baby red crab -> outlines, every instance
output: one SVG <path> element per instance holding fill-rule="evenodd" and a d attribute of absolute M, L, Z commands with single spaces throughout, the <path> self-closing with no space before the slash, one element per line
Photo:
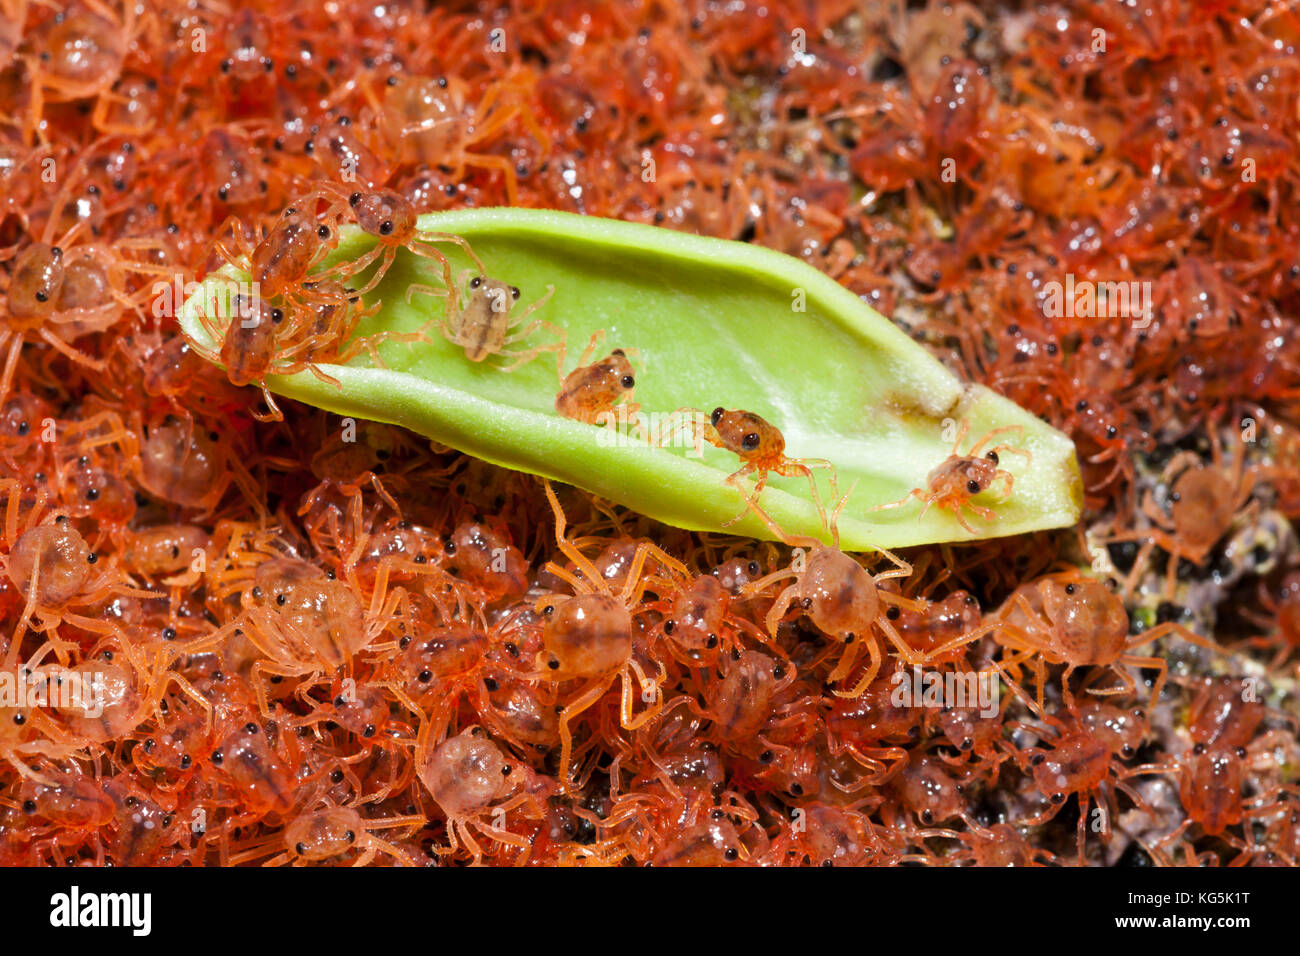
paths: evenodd
<path fill-rule="evenodd" d="M 671 594 L 647 605 L 647 609 L 658 610 L 663 616 L 661 627 L 669 654 L 687 666 L 710 666 L 724 653 L 743 648 L 742 633 L 766 644 L 769 640 L 766 633 L 741 612 L 741 603 L 714 573 L 707 573 L 672 588 Z M 757 562 L 752 562 L 755 578 L 762 571 Z"/>
<path fill-rule="evenodd" d="M 406 197 L 394 191 L 382 189 L 372 192 L 355 191 L 347 195 L 347 202 L 359 227 L 377 240 L 372 249 L 347 265 L 349 272 L 355 276 L 378 260 L 379 265 L 374 274 L 365 285 L 356 290 L 357 295 L 365 295 L 376 287 L 396 259 L 398 250 L 403 248 L 412 253 L 439 263 L 447 290 L 453 287 L 448 259 L 432 245 L 441 241 L 458 244 L 475 264 L 480 275 L 486 270 L 466 239 L 450 233 L 420 230 L 415 207 Z"/>
<path fill-rule="evenodd" d="M 1137 709 L 1126 710 L 1110 705 L 1086 705 L 1083 714 L 1068 722 L 1046 713 L 1012 680 L 1004 675 L 1007 684 L 1045 726 L 1041 727 L 1015 721 L 1007 725 L 1032 733 L 1041 740 L 1049 734 L 1054 739 L 1050 750 L 1034 747 L 1016 751 L 1015 755 L 1023 770 L 1030 773 L 1039 792 L 1047 798 L 1048 806 L 1036 817 L 1017 821 L 1017 826 L 1035 826 L 1054 818 L 1071 793 L 1077 795 L 1079 806 L 1076 865 L 1085 865 L 1085 839 L 1089 822 L 1108 842 L 1111 834 L 1110 819 L 1116 809 L 1112 789 L 1122 792 L 1140 809 L 1148 813 L 1153 812 L 1137 791 L 1126 783 L 1127 778 L 1146 772 L 1146 767 L 1126 767 L 1119 759 L 1133 756 L 1148 727 L 1144 712 Z M 1090 821 L 1089 807 L 1096 799 L 1098 820 Z"/>
<path fill-rule="evenodd" d="M 190 650 L 217 644 L 233 631 L 234 642 L 226 647 L 228 655 L 235 646 L 248 651 L 252 660 L 250 671 L 262 715 L 269 714 L 261 674 L 277 678 L 299 678 L 312 683 L 349 665 L 360 651 L 374 641 L 389 618 L 397 596 L 385 603 L 385 595 L 376 591 L 369 615 L 349 585 L 331 578 L 315 564 L 292 557 L 273 557 L 257 565 L 251 588 L 242 595 L 243 614 L 231 624 L 199 640 Z"/>
<path fill-rule="evenodd" d="M 32 779 L 25 780 L 16 796 L 30 832 L 49 835 L 38 842 L 37 847 L 46 848 L 54 859 L 60 860 L 76 852 L 77 845 L 84 840 L 93 844 L 99 843 L 100 830 L 113 819 L 115 807 L 113 802 L 102 790 L 98 780 L 81 772 L 42 768 L 42 772 L 52 780 L 48 785 Z M 102 849 L 96 862 L 103 866 Z"/>
<path fill-rule="evenodd" d="M 4 299 L 7 308 L 0 324 L 0 350 L 7 348 L 3 371 L 0 375 L 0 396 L 7 394 L 13 380 L 23 342 L 39 339 L 91 372 L 105 372 L 106 362 L 83 352 L 70 343 L 87 333 L 103 331 L 114 324 L 127 307 L 139 311 L 141 296 L 133 298 L 125 293 L 125 262 L 102 245 L 68 246 L 82 226 L 78 222 L 55 245 L 47 227 L 47 240 L 30 244 L 17 255 L 8 278 Z M 132 271 L 149 271 L 141 266 Z"/>
<path fill-rule="evenodd" d="M 1249 514 L 1256 505 L 1248 503 L 1254 482 L 1253 473 L 1243 475 L 1244 449 L 1237 449 L 1231 471 L 1223 466 L 1221 448 L 1216 432 L 1211 428 L 1213 466 L 1204 466 L 1196 453 L 1188 451 L 1175 455 L 1165 467 L 1161 478 L 1170 485 L 1168 516 L 1162 512 L 1149 492 L 1142 498 L 1142 512 L 1154 525 L 1150 527 L 1117 535 L 1114 540 L 1143 540 L 1142 545 L 1125 586 L 1126 592 L 1132 588 L 1152 549 L 1158 545 L 1170 554 L 1166 577 L 1166 594 L 1174 594 L 1179 557 L 1200 565 L 1222 537 L 1229 531 L 1238 518 Z"/>
<path fill-rule="evenodd" d="M 365 819 L 354 807 L 326 804 L 315 809 L 305 810 L 290 820 L 278 836 L 286 851 L 261 864 L 265 866 L 296 865 L 319 863 L 356 852 L 360 854 L 349 864 L 358 867 L 367 865 L 381 852 L 403 865 L 410 866 L 416 865 L 410 855 L 399 847 L 375 835 L 376 830 L 406 828 L 413 833 L 427 822 L 424 816 L 411 815 Z M 267 851 L 261 847 L 254 847 L 232 856 L 229 862 L 234 865 L 256 857 Z"/>
<path fill-rule="evenodd" d="M 195 353 L 225 368 L 228 380 L 237 387 L 260 386 L 270 414 L 252 413 L 259 421 L 279 421 L 283 418 L 266 384 L 267 377 L 308 371 L 325 383 L 341 389 L 339 381 L 319 368 L 320 364 L 344 365 L 363 351 L 368 352 L 376 366 L 384 366 L 375 347 L 385 341 L 425 341 L 423 334 L 385 331 L 354 338 L 353 334 L 362 320 L 378 311 L 379 302 L 366 308 L 357 293 L 330 279 L 304 282 L 301 287 L 313 300 L 287 310 L 273 305 L 260 295 L 233 294 L 225 306 L 218 301 L 218 312 L 229 312 L 229 322 L 223 333 L 201 309 L 196 317 L 211 340 L 222 344 L 217 352 L 191 339 L 188 345 Z"/>
<path fill-rule="evenodd" d="M 1159 673 L 1151 692 L 1151 702 L 1158 701 L 1169 669 L 1163 657 L 1134 655 L 1134 649 L 1173 633 L 1195 644 L 1222 653 L 1221 647 L 1172 621 L 1160 624 L 1130 637 L 1128 615 L 1120 598 L 1099 581 L 1071 571 L 1048 575 L 1020 586 L 988 623 L 928 653 L 925 660 L 931 660 L 991 632 L 999 644 L 1020 654 L 1002 663 L 1010 668 L 1033 658 L 1038 676 L 1038 707 L 1043 706 L 1044 664 L 1066 665 L 1060 681 L 1066 706 L 1073 713 L 1079 712 L 1068 681 L 1075 670 L 1084 667 L 1110 668 L 1122 681 L 1122 686 L 1104 689 L 1090 688 L 1092 694 L 1114 694 L 1125 690 L 1136 692 L 1135 682 L 1123 665 L 1157 669 Z"/>
<path fill-rule="evenodd" d="M 961 848 L 940 858 L 945 865 L 955 865 L 958 861 L 980 867 L 1036 866 L 1057 865 L 1057 857 L 1047 850 L 1030 845 L 1015 826 L 1003 823 L 995 824 L 986 829 L 971 819 L 966 819 L 966 830 L 958 832 L 946 829 L 930 828 L 923 832 L 925 837 L 942 837 L 961 842 Z M 927 857 L 919 862 L 930 862 Z"/>
<path fill-rule="evenodd" d="M 694 430 L 697 443 L 700 438 L 717 447 L 733 452 L 741 458 L 742 466 L 725 479 L 724 483 L 738 490 L 746 499 L 746 507 L 735 517 L 723 523 L 724 528 L 738 521 L 752 509 L 767 521 L 757 503 L 772 472 L 783 477 L 806 477 L 823 526 L 827 526 L 827 517 L 812 469 L 825 467 L 829 471 L 832 494 L 837 496 L 836 473 L 834 465 L 825 459 L 788 458 L 785 454 L 785 440 L 781 430 L 754 412 L 717 407 L 713 410 L 706 425 L 696 420 L 701 413 L 694 409 L 679 409 L 673 416 L 677 419 L 667 434 L 661 434 L 655 443 L 663 446 L 676 430 L 684 425 Z M 758 477 L 752 493 L 746 494 L 743 484 L 744 477 L 756 473 Z"/>
<path fill-rule="evenodd" d="M 79 3 L 48 6 L 56 12 L 31 28 L 20 55 L 27 67 L 28 110 L 23 125 L 24 141 L 30 141 L 34 133 L 43 144 L 49 142 L 47 123 L 42 121 L 46 103 L 63 103 L 92 98 L 102 100 L 119 77 L 129 52 L 136 45 L 138 7 L 124 3 L 120 15 L 109 5 L 96 0 L 85 0 Z M 6 110 L 12 114 L 18 110 L 15 104 Z M 20 30 L 23 19 L 20 15 L 17 19 Z"/>
<path fill-rule="evenodd" d="M 1255 827 L 1250 821 L 1259 818 L 1265 820 L 1288 806 L 1278 798 L 1293 787 L 1283 782 L 1270 782 L 1263 771 L 1281 769 L 1279 764 L 1291 758 L 1281 756 L 1294 748 L 1294 730 L 1280 728 L 1257 733 L 1268 712 L 1263 704 L 1250 698 L 1251 682 L 1224 678 L 1203 683 L 1187 714 L 1187 733 L 1193 745 L 1181 757 L 1138 768 L 1141 773 L 1178 773 L 1179 798 L 1187 815 L 1183 823 L 1148 850 L 1161 863 L 1167 862 L 1166 851 L 1194 824 L 1199 824 L 1205 835 L 1218 837 L 1249 854 L 1255 851 Z M 1245 843 L 1224 831 L 1241 823 Z"/>
<path fill-rule="evenodd" d="M 955 441 L 950 457 L 928 474 L 925 489 L 915 488 L 898 501 L 876 506 L 873 511 L 901 507 L 914 497 L 923 501 L 921 517 L 933 506 L 949 510 L 968 533 L 974 535 L 978 533 L 966 520 L 962 509 L 968 509 L 990 523 L 997 516 L 993 510 L 974 504 L 972 499 L 992 486 L 995 481 L 1003 481 L 1005 485 L 1002 501 L 1010 496 L 1014 479 L 1011 473 L 999 467 L 1001 451 L 1023 455 L 1028 463 L 1033 460 L 1030 452 L 1006 444 L 998 445 L 981 454 L 986 445 L 996 436 L 1013 431 L 1023 435 L 1023 426 L 1017 425 L 1002 427 L 989 432 L 963 456 L 958 451 L 969 429 L 969 422 L 963 422 Z"/>
<path fill-rule="evenodd" d="M 544 486 L 556 519 L 556 541 L 561 551 L 582 574 L 581 578 L 551 561 L 545 569 L 571 586 L 573 595 L 551 594 L 538 599 L 536 607 L 542 618 L 542 647 L 536 659 L 543 665 L 536 677 L 558 683 L 578 679 L 583 683 L 560 714 L 561 753 L 559 779 L 567 787 L 572 753 L 572 720 L 600 699 L 617 679 L 622 679 L 620 717 L 623 728 L 631 730 L 642 726 L 660 712 L 662 705 L 661 685 L 647 676 L 634 654 L 632 611 L 639 606 L 646 586 L 643 573 L 647 558 L 651 557 L 664 568 L 676 572 L 684 582 L 689 576 L 683 564 L 649 542 L 641 541 L 630 561 L 621 592 L 616 593 L 592 562 L 565 535 L 566 519 L 548 480 Z M 639 715 L 633 716 L 634 690 L 653 693 L 656 701 Z"/>
<path fill-rule="evenodd" d="M 224 366 L 229 381 L 236 386 L 259 385 L 270 413 L 266 416 L 254 413 L 259 420 L 280 421 L 283 416 L 265 384 L 266 377 L 272 373 L 277 337 L 277 328 L 285 319 L 284 311 L 259 298 L 237 294 L 230 299 L 232 317 L 224 334 L 214 326 L 206 314 L 199 313 L 199 322 L 214 342 L 222 342 L 218 352 L 190 340 L 190 347 L 198 355 Z"/>
<path fill-rule="evenodd" d="M 780 593 L 768 612 L 765 621 L 768 632 L 775 638 L 782 618 L 792 605 L 797 605 L 823 633 L 839 642 L 845 649 L 826 682 L 839 683 L 851 673 L 864 644 L 871 659 L 866 671 L 851 690 L 834 689 L 837 697 L 859 697 L 877 676 L 884 657 L 873 627 L 884 633 L 907 662 L 918 666 L 928 658 L 907 644 L 891 622 L 901 616 L 900 608 L 917 609 L 917 603 L 880 587 L 882 582 L 911 575 L 912 565 L 883 548 L 881 552 L 895 567 L 873 575 L 838 548 L 838 533 L 835 546 L 827 546 L 816 539 L 786 536 L 773 524 L 768 525 L 789 544 L 811 549 L 805 558 L 801 552 L 790 568 L 773 573 L 746 586 L 747 593 L 759 593 L 775 582 L 791 576 L 797 579 Z M 834 531 L 836 517 L 847 500 L 847 494 L 840 502 L 830 522 Z M 882 613 L 882 603 L 892 605 Z"/>
<path fill-rule="evenodd" d="M 1254 623 L 1274 633 L 1248 639 L 1247 644 L 1255 647 L 1276 648 L 1275 654 L 1268 666 L 1270 670 L 1277 670 L 1294 654 L 1300 650 L 1300 570 L 1291 570 L 1284 577 L 1276 593 L 1271 591 L 1261 579 L 1257 593 L 1260 606 L 1268 613 L 1263 615 L 1248 608 L 1241 608 L 1242 615 Z"/>
<path fill-rule="evenodd" d="M 520 288 L 471 270 L 464 270 L 453 284 L 443 289 L 422 285 L 411 285 L 407 291 L 407 302 L 417 293 L 446 299 L 444 316 L 431 320 L 448 341 L 464 349 L 466 357 L 473 362 L 482 362 L 494 354 L 515 359 L 501 371 L 512 371 L 544 352 L 558 352 L 563 349 L 566 336 L 562 329 L 543 319 L 537 319 L 523 326 L 524 319 L 548 303 L 554 292 L 554 285 L 548 285 L 545 294 L 516 314 L 511 309 L 521 296 Z M 504 347 L 522 341 L 543 326 L 559 336 L 559 341 L 516 352 L 506 352 Z"/>
<path fill-rule="evenodd" d="M 97 617 L 74 613 L 72 607 L 92 607 L 115 594 L 149 599 L 158 596 L 150 591 L 134 589 L 122 583 L 115 572 L 97 573 L 95 566 L 100 559 L 64 515 L 36 524 L 33 511 L 26 530 L 18 534 L 18 491 L 12 487 L 6 518 L 6 537 L 13 545 L 3 560 L 5 574 L 25 598 L 25 603 L 6 656 L 5 668 L 11 670 L 16 662 L 20 645 L 30 623 L 37 617 L 50 645 L 66 663 L 66 643 L 58 638 L 58 627 L 64 621 L 93 633 L 112 634 L 116 625 Z"/>
<path fill-rule="evenodd" d="M 509 205 L 518 205 L 515 160 L 475 150 L 495 137 L 512 118 L 518 116 L 545 150 L 550 142 L 537 124 L 530 107 L 532 72 L 517 68 L 487 87 L 476 105 L 469 87 L 456 77 L 395 76 L 385 90 L 382 102 L 377 108 L 379 130 L 387 144 L 402 161 L 424 166 L 451 165 L 455 181 L 461 179 L 467 166 L 498 170 L 504 177 Z"/>
<path fill-rule="evenodd" d="M 316 212 L 318 201 L 331 198 L 319 189 L 300 198 L 297 204 L 286 208 L 265 236 L 252 245 L 245 236 L 242 222 L 235 216 L 228 217 L 218 230 L 212 249 L 228 264 L 248 274 L 258 295 L 269 299 L 279 296 L 300 300 L 332 302 L 335 298 L 310 290 L 307 281 L 313 270 L 338 243 L 337 217 L 339 203 L 331 204 L 320 217 Z M 336 266 L 328 271 L 310 277 L 319 280 L 331 277 L 342 268 Z M 228 244 L 231 240 L 235 246 L 233 252 Z"/>
<path fill-rule="evenodd" d="M 772 842 L 770 860 L 780 865 L 798 865 L 856 867 L 893 862 L 897 851 L 890 845 L 893 835 L 885 826 L 872 822 L 866 813 L 820 802 L 811 802 L 800 805 L 801 814 L 799 825 L 785 826 Z"/>
<path fill-rule="evenodd" d="M 603 330 L 594 333 L 578 361 L 578 367 L 566 376 L 563 375 L 564 356 L 562 350 L 558 361 L 561 377 L 561 387 L 555 401 L 555 409 L 563 417 L 593 425 L 615 423 L 618 419 L 615 409 L 620 401 L 627 402 L 620 411 L 626 421 L 630 421 L 640 410 L 641 406 L 633 400 L 635 377 L 631 363 L 623 349 L 615 349 L 608 356 L 593 364 L 589 364 L 597 343 L 604 334 Z"/>
<path fill-rule="evenodd" d="M 440 855 L 454 854 L 462 843 L 472 854 L 476 864 L 481 862 L 483 851 L 472 835 L 471 826 L 500 842 L 527 849 L 528 840 L 499 827 L 496 822 L 513 810 L 536 800 L 527 790 L 512 794 L 519 768 L 507 759 L 495 742 L 479 727 L 473 727 L 443 742 L 419 762 L 418 777 L 446 817 L 446 831 L 450 847 L 433 849 Z M 484 816 L 492 816 L 493 822 L 485 821 Z M 541 817 L 540 808 L 533 808 Z"/>
<path fill-rule="evenodd" d="M 679 830 L 654 856 L 653 865 L 657 867 L 676 866 L 699 867 L 716 867 L 736 865 L 743 859 L 747 861 L 749 857 L 737 827 L 720 811 L 713 811 L 705 821 Z"/>
<path fill-rule="evenodd" d="M 15 697 L 11 683 L 0 700 L 0 764 L 7 764 L 23 778 L 51 787 L 58 786 L 57 781 L 48 775 L 28 766 L 24 758 L 66 759 L 91 746 L 91 742 L 74 737 L 41 708 L 11 706 L 2 699 Z M 11 667 L 6 667 L 7 675 L 11 677 L 17 672 Z"/>

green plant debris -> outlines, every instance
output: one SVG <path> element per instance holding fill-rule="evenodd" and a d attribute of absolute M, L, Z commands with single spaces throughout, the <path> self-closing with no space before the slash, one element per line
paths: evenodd
<path fill-rule="evenodd" d="M 534 314 L 567 330 L 569 372 L 594 331 L 607 332 L 596 359 L 615 347 L 629 351 L 636 370 L 636 399 L 653 421 L 681 407 L 743 409 L 761 415 L 783 431 L 789 457 L 827 458 L 837 467 L 840 492 L 853 490 L 837 523 L 843 548 L 858 550 L 1011 535 L 1074 524 L 1081 513 L 1082 487 L 1073 445 L 1066 436 L 984 386 L 965 385 L 896 326 L 825 275 L 796 259 L 758 246 L 690 235 L 660 228 L 558 212 L 497 208 L 421 216 L 420 229 L 462 235 L 482 259 L 490 276 L 520 288 L 519 309 L 556 287 L 551 299 Z M 674 447 L 654 447 L 611 429 L 563 419 L 553 409 L 559 383 L 554 358 L 547 353 L 507 374 L 499 356 L 477 364 L 431 327 L 427 343 L 386 342 L 378 348 L 386 368 L 375 367 L 365 354 L 345 366 L 321 366 L 342 387 L 335 387 L 309 372 L 267 378 L 270 391 L 344 415 L 397 424 L 494 464 L 567 482 L 678 527 L 772 538 L 770 530 L 753 512 L 726 526 L 746 506 L 743 495 L 723 481 L 741 466 L 736 454 L 706 444 L 698 458 L 686 437 Z M 872 510 L 926 484 L 928 473 L 947 459 L 962 422 L 968 426 L 963 452 L 991 430 L 1019 424 L 1024 432 L 997 438 L 1032 453 L 1032 461 L 1007 453 L 1001 465 L 1014 475 L 1014 488 L 1003 501 L 1001 481 L 972 500 L 997 514 L 991 522 L 966 512 L 974 536 L 946 509 L 912 500 L 901 508 Z M 383 305 L 357 332 L 413 331 L 442 316 L 446 298 L 406 294 L 412 284 L 442 286 L 438 263 L 403 251 L 367 300 Z M 786 532 L 829 539 L 809 494 L 807 478 L 771 475 L 760 505 Z M 376 240 L 347 226 L 326 265 L 358 257 Z M 196 317 L 202 289 L 181 310 L 186 335 L 203 344 L 213 344 Z M 443 244 L 455 277 L 467 270 L 470 260 L 455 245 Z M 512 348 L 542 344 L 553 338 L 543 329 Z M 825 469 L 816 469 L 823 500 L 832 501 Z M 206 282 L 246 278 L 228 267 Z"/>

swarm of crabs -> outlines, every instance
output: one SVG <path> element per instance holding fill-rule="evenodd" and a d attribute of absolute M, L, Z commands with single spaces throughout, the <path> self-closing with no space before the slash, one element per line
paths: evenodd
<path fill-rule="evenodd" d="M 1300 515 L 1300 55 L 1300 12 L 1280 0 L 1009 4 L 800 2 L 304 3 L 0 0 L 0 673 L 41 695 L 0 700 L 0 864 L 1294 865 L 1300 855 L 1300 561 L 1293 524 Z M 419 212 L 507 204 L 567 210 L 758 243 L 803 258 L 897 321 L 964 378 L 990 385 L 1071 436 L 1083 470 L 1087 508 L 1077 528 L 987 539 L 1017 438 L 967 435 L 909 502 L 952 509 L 981 540 L 854 556 L 819 541 L 765 542 L 668 528 L 584 493 L 485 465 L 392 426 L 343 420 L 263 392 L 266 375 L 348 361 L 379 344 L 353 335 L 377 278 L 403 247 L 431 262 L 448 318 L 438 332 L 500 369 L 558 347 L 525 312 L 550 293 L 446 266 L 457 237 L 418 230 Z M 183 337 L 169 294 L 227 264 L 259 280 L 258 322 L 211 326 L 213 351 Z M 807 474 L 781 451 L 779 425 L 719 407 L 697 436 L 738 453 L 736 485 L 750 495 L 768 473 Z M 581 421 L 632 394 L 637 356 L 593 342 L 557 388 L 557 410 Z M 914 670 L 992 678 L 996 705 L 899 706 L 895 674 Z M 1147 283 L 1147 311 L 1046 307 L 1068 281 Z M 376 238 L 364 260 L 317 268 L 350 223 Z M 58 689 L 81 675 L 96 678 L 103 709 L 73 706 Z M 520 303 L 508 326 L 481 322 L 489 295 Z"/>

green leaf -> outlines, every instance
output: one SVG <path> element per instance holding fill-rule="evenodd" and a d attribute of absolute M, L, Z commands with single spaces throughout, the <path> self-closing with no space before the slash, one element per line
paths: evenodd
<path fill-rule="evenodd" d="M 636 398 L 645 413 L 666 414 L 680 407 L 742 409 L 761 415 L 784 432 L 788 456 L 830 459 L 838 469 L 840 492 L 854 488 L 838 524 L 842 547 L 857 550 L 1010 535 L 1073 524 L 1079 517 L 1083 490 L 1073 446 L 1067 437 L 983 386 L 965 386 L 917 343 L 843 287 L 801 261 L 758 246 L 690 235 L 659 228 L 558 212 L 505 208 L 448 212 L 421 216 L 420 229 L 455 233 L 467 239 L 493 277 L 521 288 L 520 308 L 555 286 L 554 296 L 535 315 L 568 330 L 570 372 L 592 332 L 607 330 L 595 359 L 617 346 L 630 351 L 636 371 Z M 745 506 L 744 496 L 723 482 L 740 464 L 736 454 L 706 445 L 702 460 L 690 449 L 614 441 L 609 430 L 564 419 L 553 410 L 559 383 L 554 359 L 546 354 L 507 374 L 499 357 L 472 364 L 460 349 L 432 330 L 429 343 L 386 342 L 379 349 L 387 368 L 375 368 L 364 356 L 347 365 L 321 367 L 342 384 L 338 389 L 308 372 L 267 379 L 273 392 L 347 416 L 394 423 L 495 464 L 568 482 L 674 526 L 771 538 L 769 528 L 752 513 L 724 528 Z M 871 508 L 902 498 L 950 455 L 954 429 L 964 421 L 970 429 L 961 451 L 995 428 L 1021 424 L 1024 434 L 1000 438 L 1032 453 L 1032 464 L 1009 454 L 1001 462 L 1016 478 L 1009 498 L 992 489 L 974 500 L 997 511 L 993 522 L 967 514 L 976 534 L 965 531 L 949 511 L 933 506 L 922 517 L 920 501 L 882 512 Z M 403 251 L 369 299 L 382 298 L 383 307 L 358 330 L 363 335 L 385 330 L 414 331 L 442 312 L 445 299 L 420 295 L 407 304 L 405 291 L 413 282 L 442 287 L 436 263 Z M 759 501 L 785 532 L 826 538 L 805 478 L 772 477 Z M 327 263 L 359 257 L 375 240 L 348 227 Z M 182 307 L 181 324 L 192 340 L 213 345 L 196 318 L 201 289 Z M 470 263 L 457 246 L 442 243 L 457 276 Z M 817 469 L 823 501 L 831 500 L 824 469 Z M 549 341 L 543 329 L 515 348 Z M 206 282 L 229 282 L 219 274 Z"/>

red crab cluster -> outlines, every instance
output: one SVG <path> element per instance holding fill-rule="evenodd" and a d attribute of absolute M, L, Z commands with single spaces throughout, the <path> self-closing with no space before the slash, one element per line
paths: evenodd
<path fill-rule="evenodd" d="M 1300 273 L 1295 142 L 1300 133 L 1300 14 L 1281 2 L 1071 3 L 983 12 L 965 4 L 742 3 L 266 4 L 0 0 L 0 864 L 460 863 L 525 864 L 1287 864 L 1300 854 L 1295 650 L 1300 647 L 1300 562 L 1290 521 L 1300 514 Z M 454 453 L 395 427 L 333 417 L 244 387 L 361 353 L 362 296 L 403 247 L 446 267 L 446 235 L 419 231 L 417 213 L 496 203 L 555 208 L 755 242 L 804 258 L 900 321 L 958 370 L 1007 394 L 1075 439 L 1089 506 L 1078 530 L 861 558 L 821 544 L 794 548 L 681 531 Z M 226 263 L 248 270 L 264 292 L 256 322 L 232 324 L 210 355 L 181 336 L 175 314 L 193 283 Z M 346 223 L 373 236 L 373 253 L 320 270 Z"/>

